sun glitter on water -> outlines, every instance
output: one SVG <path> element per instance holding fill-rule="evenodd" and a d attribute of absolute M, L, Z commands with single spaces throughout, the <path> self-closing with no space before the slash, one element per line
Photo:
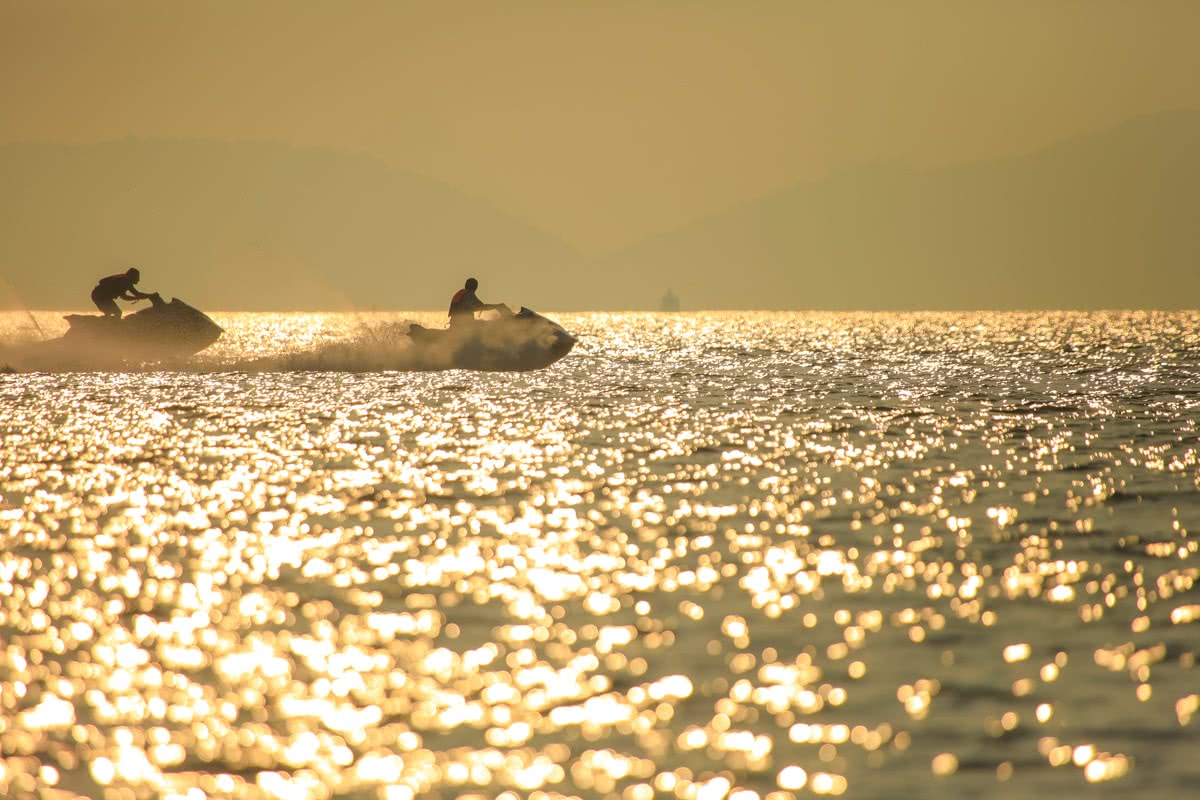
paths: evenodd
<path fill-rule="evenodd" d="M 0 791 L 16 798 L 52 789 L 90 797 L 446 797 L 793 798 L 811 795 L 1087 795 L 1108 784 L 1163 798 L 1195 774 L 1197 563 L 1200 330 L 1193 315 L 1004 315 L 596 314 L 565 318 L 582 346 L 548 371 L 525 375 L 319 370 L 244 371 L 246 360 L 339 340 L 362 323 L 352 316 L 229 315 L 219 320 L 231 334 L 191 372 L 0 376 Z"/>

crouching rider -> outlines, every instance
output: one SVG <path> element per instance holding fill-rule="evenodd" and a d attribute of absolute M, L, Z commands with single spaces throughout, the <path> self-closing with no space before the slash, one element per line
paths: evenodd
<path fill-rule="evenodd" d="M 130 268 L 125 273 L 108 276 L 100 279 L 91 294 L 91 298 L 99 310 L 107 317 L 121 318 L 122 312 L 115 301 L 119 299 L 131 302 L 155 297 L 154 293 L 144 293 L 134 288 L 140 279 L 140 271 L 136 268 Z"/>

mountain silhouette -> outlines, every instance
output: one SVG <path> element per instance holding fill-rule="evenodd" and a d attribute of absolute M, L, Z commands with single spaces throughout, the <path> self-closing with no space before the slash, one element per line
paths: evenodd
<path fill-rule="evenodd" d="M 271 143 L 131 140 L 93 145 L 0 145 L 0 273 L 22 304 L 40 308 L 85 308 L 95 279 L 135 264 L 143 270 L 143 286 L 209 309 L 440 308 L 468 274 L 480 278 L 483 298 L 545 309 L 654 309 L 663 285 L 679 289 L 689 308 L 902 309 L 1193 308 L 1200 304 L 1200 227 L 1193 221 L 1200 202 L 1200 108 L 1156 114 L 1022 155 L 926 169 L 888 163 L 858 165 L 769 195 L 601 258 L 587 259 L 548 232 L 460 191 L 359 155 Z"/>
<path fill-rule="evenodd" d="M 484 299 L 544 307 L 561 281 L 560 271 L 579 261 L 574 251 L 553 237 L 477 199 L 428 180 L 352 154 L 269 143 L 130 140 L 93 145 L 0 145 L 0 263 L 7 281 L 25 305 L 44 308 L 89 308 L 89 293 L 97 278 L 133 265 L 141 267 L 143 287 L 210 309 L 441 308 L 468 275 L 479 277 Z"/>
<path fill-rule="evenodd" d="M 1200 110 L 1192 109 L 1136 119 L 1115 128 L 1014 157 L 921 170 L 894 164 L 863 165 L 773 194 L 614 254 L 595 268 L 610 278 L 597 300 L 619 306 L 631 285 L 645 285 L 638 308 L 654 308 L 657 285 L 680 286 L 692 308 L 900 309 L 1194 308 L 1200 305 L 1200 227 L 1195 221 L 1200 202 Z"/>

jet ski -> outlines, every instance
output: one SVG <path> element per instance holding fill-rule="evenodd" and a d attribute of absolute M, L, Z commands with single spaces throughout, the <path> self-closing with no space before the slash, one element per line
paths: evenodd
<path fill-rule="evenodd" d="M 224 330 L 204 313 L 176 298 L 167 303 L 157 292 L 150 296 L 152 306 L 120 318 L 94 315 L 71 314 L 64 317 L 70 328 L 61 338 L 26 346 L 18 353 L 7 353 L 7 360 L 21 368 L 40 370 L 64 370 L 118 368 L 138 363 L 182 360 L 213 344 Z"/>
<path fill-rule="evenodd" d="M 577 339 L 555 322 L 525 307 L 521 307 L 517 314 L 502 308 L 500 317 L 493 320 L 478 320 L 444 329 L 430 329 L 414 322 L 407 333 L 413 344 L 412 356 L 415 368 L 428 370 L 463 369 L 486 371 L 530 371 L 544 368 L 568 355 Z"/>
<path fill-rule="evenodd" d="M 126 353 L 126 359 L 145 361 L 183 358 L 194 354 L 216 342 L 223 332 L 222 328 L 204 313 L 176 298 L 166 303 L 157 292 L 151 295 L 151 307 L 120 318 L 74 314 L 64 317 L 70 326 L 63 338 L 64 342 L 107 346 Z"/>

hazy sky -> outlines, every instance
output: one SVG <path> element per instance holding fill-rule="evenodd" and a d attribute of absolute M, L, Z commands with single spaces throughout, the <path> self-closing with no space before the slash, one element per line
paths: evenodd
<path fill-rule="evenodd" d="M 921 165 L 988 159 L 1029 150 L 1155 111 L 1200 105 L 1200 4 L 1197 0 L 941 2 L 427 2 L 61 2 L 0 0 L 0 142 L 91 143 L 130 137 L 274 141 L 364 153 L 488 200 L 591 255 L 602 254 L 765 194 L 861 161 L 895 160 Z"/>

